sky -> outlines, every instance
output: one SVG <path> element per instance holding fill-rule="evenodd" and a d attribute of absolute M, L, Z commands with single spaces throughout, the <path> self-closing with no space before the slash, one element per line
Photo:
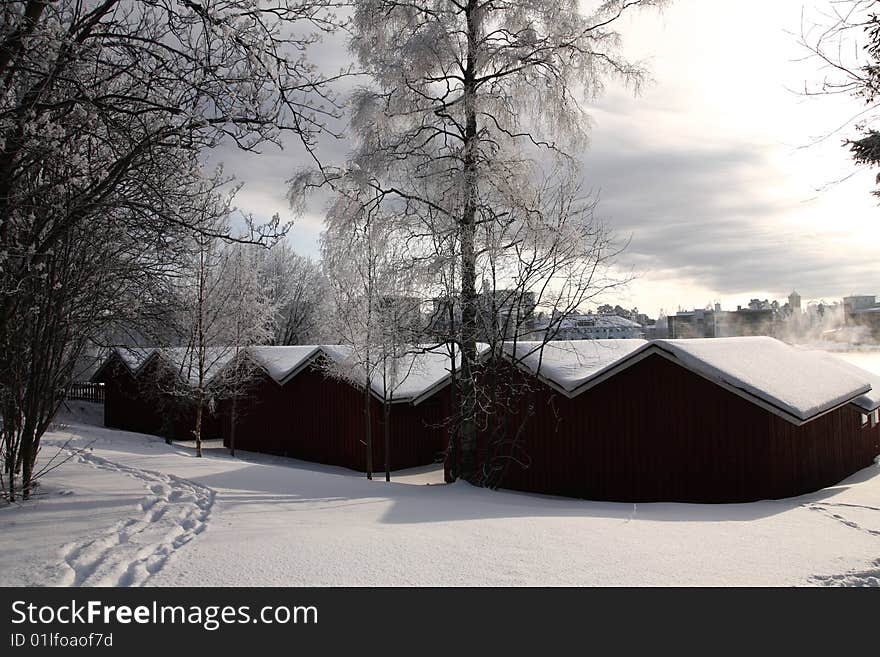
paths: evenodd
<path fill-rule="evenodd" d="M 848 294 L 880 294 L 880 263 L 877 258 L 879 209 L 871 194 L 875 172 L 857 169 L 841 142 L 856 133 L 849 120 L 863 108 L 856 98 L 806 95 L 802 91 L 819 83 L 825 73 L 798 42 L 802 24 L 818 21 L 832 0 L 737 0 L 677 0 L 659 12 L 652 10 L 635 13 L 620 25 L 626 56 L 645 61 L 652 79 L 637 96 L 617 83 L 609 83 L 604 95 L 588 107 L 592 122 L 589 147 L 580 154 L 585 186 L 599 195 L 598 216 L 629 244 L 619 259 L 619 268 L 634 275 L 632 283 L 602 301 L 640 309 L 652 316 L 719 302 L 731 310 L 755 297 L 783 300 L 794 289 L 806 300 L 835 301 Z M 305 162 L 301 150 L 291 143 L 283 152 L 268 148 L 260 155 L 243 155 L 226 148 L 217 155 L 245 186 L 236 199 L 240 208 L 264 219 L 276 212 L 290 218 L 285 181 Z M 320 203 L 297 219 L 287 238 L 298 252 L 316 257 L 322 224 Z M 342 43 L 327 43 L 316 55 L 319 64 L 335 69 L 348 58 Z M 349 150 L 346 141 L 323 140 L 323 155 L 337 162 Z"/>

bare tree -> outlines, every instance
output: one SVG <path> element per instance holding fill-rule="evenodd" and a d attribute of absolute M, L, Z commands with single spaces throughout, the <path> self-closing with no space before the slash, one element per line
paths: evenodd
<path fill-rule="evenodd" d="M 324 0 L 289 2 L 271 6 L 246 0 L 58 0 L 11 0 L 0 7 L 0 327 L 0 399 L 3 411 L 3 444 L 10 494 L 14 496 L 16 474 L 21 470 L 25 497 L 30 492 L 30 475 L 41 437 L 71 370 L 64 365 L 121 308 L 114 300 L 84 287 L 70 305 L 86 303 L 76 323 L 55 314 L 59 280 L 87 286 L 97 282 L 112 290 L 116 282 L 96 272 L 101 263 L 128 285 L 138 280 L 133 271 L 154 272 L 170 259 L 182 230 L 202 231 L 182 194 L 198 177 L 199 152 L 228 140 L 249 151 L 279 140 L 285 131 L 297 136 L 305 149 L 311 151 L 323 120 L 337 113 L 326 82 L 302 54 L 322 33 L 333 28 L 333 18 Z M 89 261 L 94 268 L 71 271 L 78 258 Z"/>
<path fill-rule="evenodd" d="M 268 293 L 277 309 L 275 334 L 272 339 L 275 345 L 313 344 L 320 340 L 327 285 L 319 263 L 296 253 L 286 242 L 282 241 L 267 251 L 260 265 L 260 273 Z"/>
<path fill-rule="evenodd" d="M 94 217 L 87 225 L 71 225 L 50 250 L 30 256 L 28 265 L 18 272 L 19 277 L 13 292 L 5 300 L 12 316 L 3 318 L 8 324 L 3 334 L 3 348 L 0 352 L 0 400 L 2 404 L 2 447 L 5 469 L 4 488 L 12 500 L 16 495 L 15 477 L 20 476 L 23 497 L 29 496 L 34 477 L 34 462 L 40 450 L 40 439 L 52 420 L 70 382 L 78 358 L 89 345 L 100 344 L 107 328 L 123 324 L 140 310 L 144 290 L 160 288 L 177 255 L 176 248 L 167 248 L 155 238 L 150 226 L 138 231 L 133 230 L 130 207 L 118 207 Z M 165 173 L 156 190 L 167 200 L 179 199 L 179 190 L 173 189 L 181 178 Z M 187 235 L 182 230 L 169 230 L 164 236 L 176 244 Z M 60 186 L 59 195 L 71 188 L 71 184 Z"/>
<path fill-rule="evenodd" d="M 880 165 L 880 112 L 880 24 L 877 3 L 872 0 L 839 0 L 828 4 L 820 14 L 803 20 L 801 30 L 800 43 L 818 63 L 822 77 L 821 83 L 805 85 L 806 95 L 850 95 L 862 102 L 859 111 L 844 120 L 830 135 L 849 130 L 859 136 L 843 139 L 843 145 L 850 149 L 853 159 L 858 164 L 873 168 Z M 873 190 L 874 196 L 880 196 L 880 190 Z M 880 175 L 875 182 L 880 183 Z"/>
<path fill-rule="evenodd" d="M 392 433 L 392 410 L 396 394 L 411 376 L 419 374 L 422 364 L 419 357 L 429 345 L 420 345 L 418 341 L 423 332 L 421 309 L 421 300 L 413 291 L 416 282 L 411 278 L 411 270 L 395 259 L 393 250 L 390 258 L 387 253 L 383 264 L 393 268 L 386 280 L 385 293 L 378 297 L 375 315 L 377 320 L 375 333 L 377 342 L 379 387 L 383 404 L 384 465 L 386 483 L 391 481 Z"/>

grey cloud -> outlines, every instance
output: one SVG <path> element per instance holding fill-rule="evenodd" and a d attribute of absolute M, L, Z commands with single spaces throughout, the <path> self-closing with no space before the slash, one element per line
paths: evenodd
<path fill-rule="evenodd" d="M 723 144 L 690 148 L 656 146 L 644 135 L 596 131 L 591 151 L 583 157 L 585 182 L 600 193 L 599 215 L 621 235 L 632 239 L 622 261 L 633 266 L 646 279 L 696 283 L 717 292 L 717 296 L 746 295 L 755 290 L 777 291 L 781 297 L 795 286 L 810 297 L 839 296 L 857 289 L 880 291 L 880 277 L 873 254 L 842 253 L 810 234 L 783 226 L 781 216 L 798 212 L 802 199 L 775 200 L 765 192 L 782 183 L 785 173 L 774 168 L 758 144 Z M 683 305 L 700 301 L 681 299 Z"/>

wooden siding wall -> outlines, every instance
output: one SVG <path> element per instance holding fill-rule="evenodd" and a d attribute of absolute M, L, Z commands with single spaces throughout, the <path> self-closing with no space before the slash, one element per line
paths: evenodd
<path fill-rule="evenodd" d="M 738 502 L 792 496 L 830 486 L 869 464 L 880 451 L 880 428 L 861 428 L 859 411 L 848 405 L 799 428 L 660 356 L 653 355 L 571 400 L 533 379 L 531 397 L 535 412 L 527 421 L 519 457 L 529 459 L 527 468 L 510 462 L 501 487 L 599 500 L 634 502 L 661 501 L 711 502 Z M 481 436 L 481 450 L 487 447 L 486 436 Z M 510 376 L 527 376 L 516 370 Z"/>
<path fill-rule="evenodd" d="M 193 404 L 161 392 L 170 388 L 168 377 L 173 375 L 154 361 L 147 365 L 135 378 L 118 358 L 104 369 L 100 379 L 105 385 L 104 426 L 129 431 L 149 434 L 181 440 L 192 440 L 195 426 L 196 409 Z M 221 438 L 219 418 L 206 412 L 203 418 L 203 439 Z"/>
<path fill-rule="evenodd" d="M 262 377 L 245 399 L 238 403 L 235 442 L 236 449 L 274 454 L 366 471 L 364 396 L 362 391 L 343 381 L 326 378 L 318 366 L 313 364 L 282 387 L 266 376 Z M 439 426 L 449 413 L 446 390 L 415 406 L 407 403 L 393 404 L 391 416 L 391 470 L 397 470 L 441 461 L 446 444 L 446 431 Z M 371 396 L 373 469 L 377 472 L 384 471 L 384 420 L 382 403 Z M 227 401 L 222 408 L 224 445 L 229 446 L 231 430 L 230 405 Z"/>

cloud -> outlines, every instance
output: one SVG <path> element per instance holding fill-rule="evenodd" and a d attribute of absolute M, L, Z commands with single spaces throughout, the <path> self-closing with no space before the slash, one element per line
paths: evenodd
<path fill-rule="evenodd" d="M 797 216 L 805 211 L 803 199 L 789 193 L 786 174 L 772 162 L 766 146 L 745 143 L 702 145 L 697 147 L 659 146 L 646 134 L 596 131 L 592 150 L 583 157 L 585 183 L 600 193 L 599 215 L 621 235 L 632 240 L 621 261 L 633 265 L 643 278 L 667 280 L 672 294 L 682 281 L 696 282 L 716 297 L 743 295 L 759 290 L 777 291 L 780 296 L 797 287 L 813 297 L 840 295 L 861 285 L 873 290 L 879 283 L 875 252 L 845 243 L 859 238 L 846 231 L 836 237 L 845 244 L 834 244 L 833 235 L 819 235 L 797 223 Z M 679 304 L 705 303 L 702 299 L 679 299 Z"/>

